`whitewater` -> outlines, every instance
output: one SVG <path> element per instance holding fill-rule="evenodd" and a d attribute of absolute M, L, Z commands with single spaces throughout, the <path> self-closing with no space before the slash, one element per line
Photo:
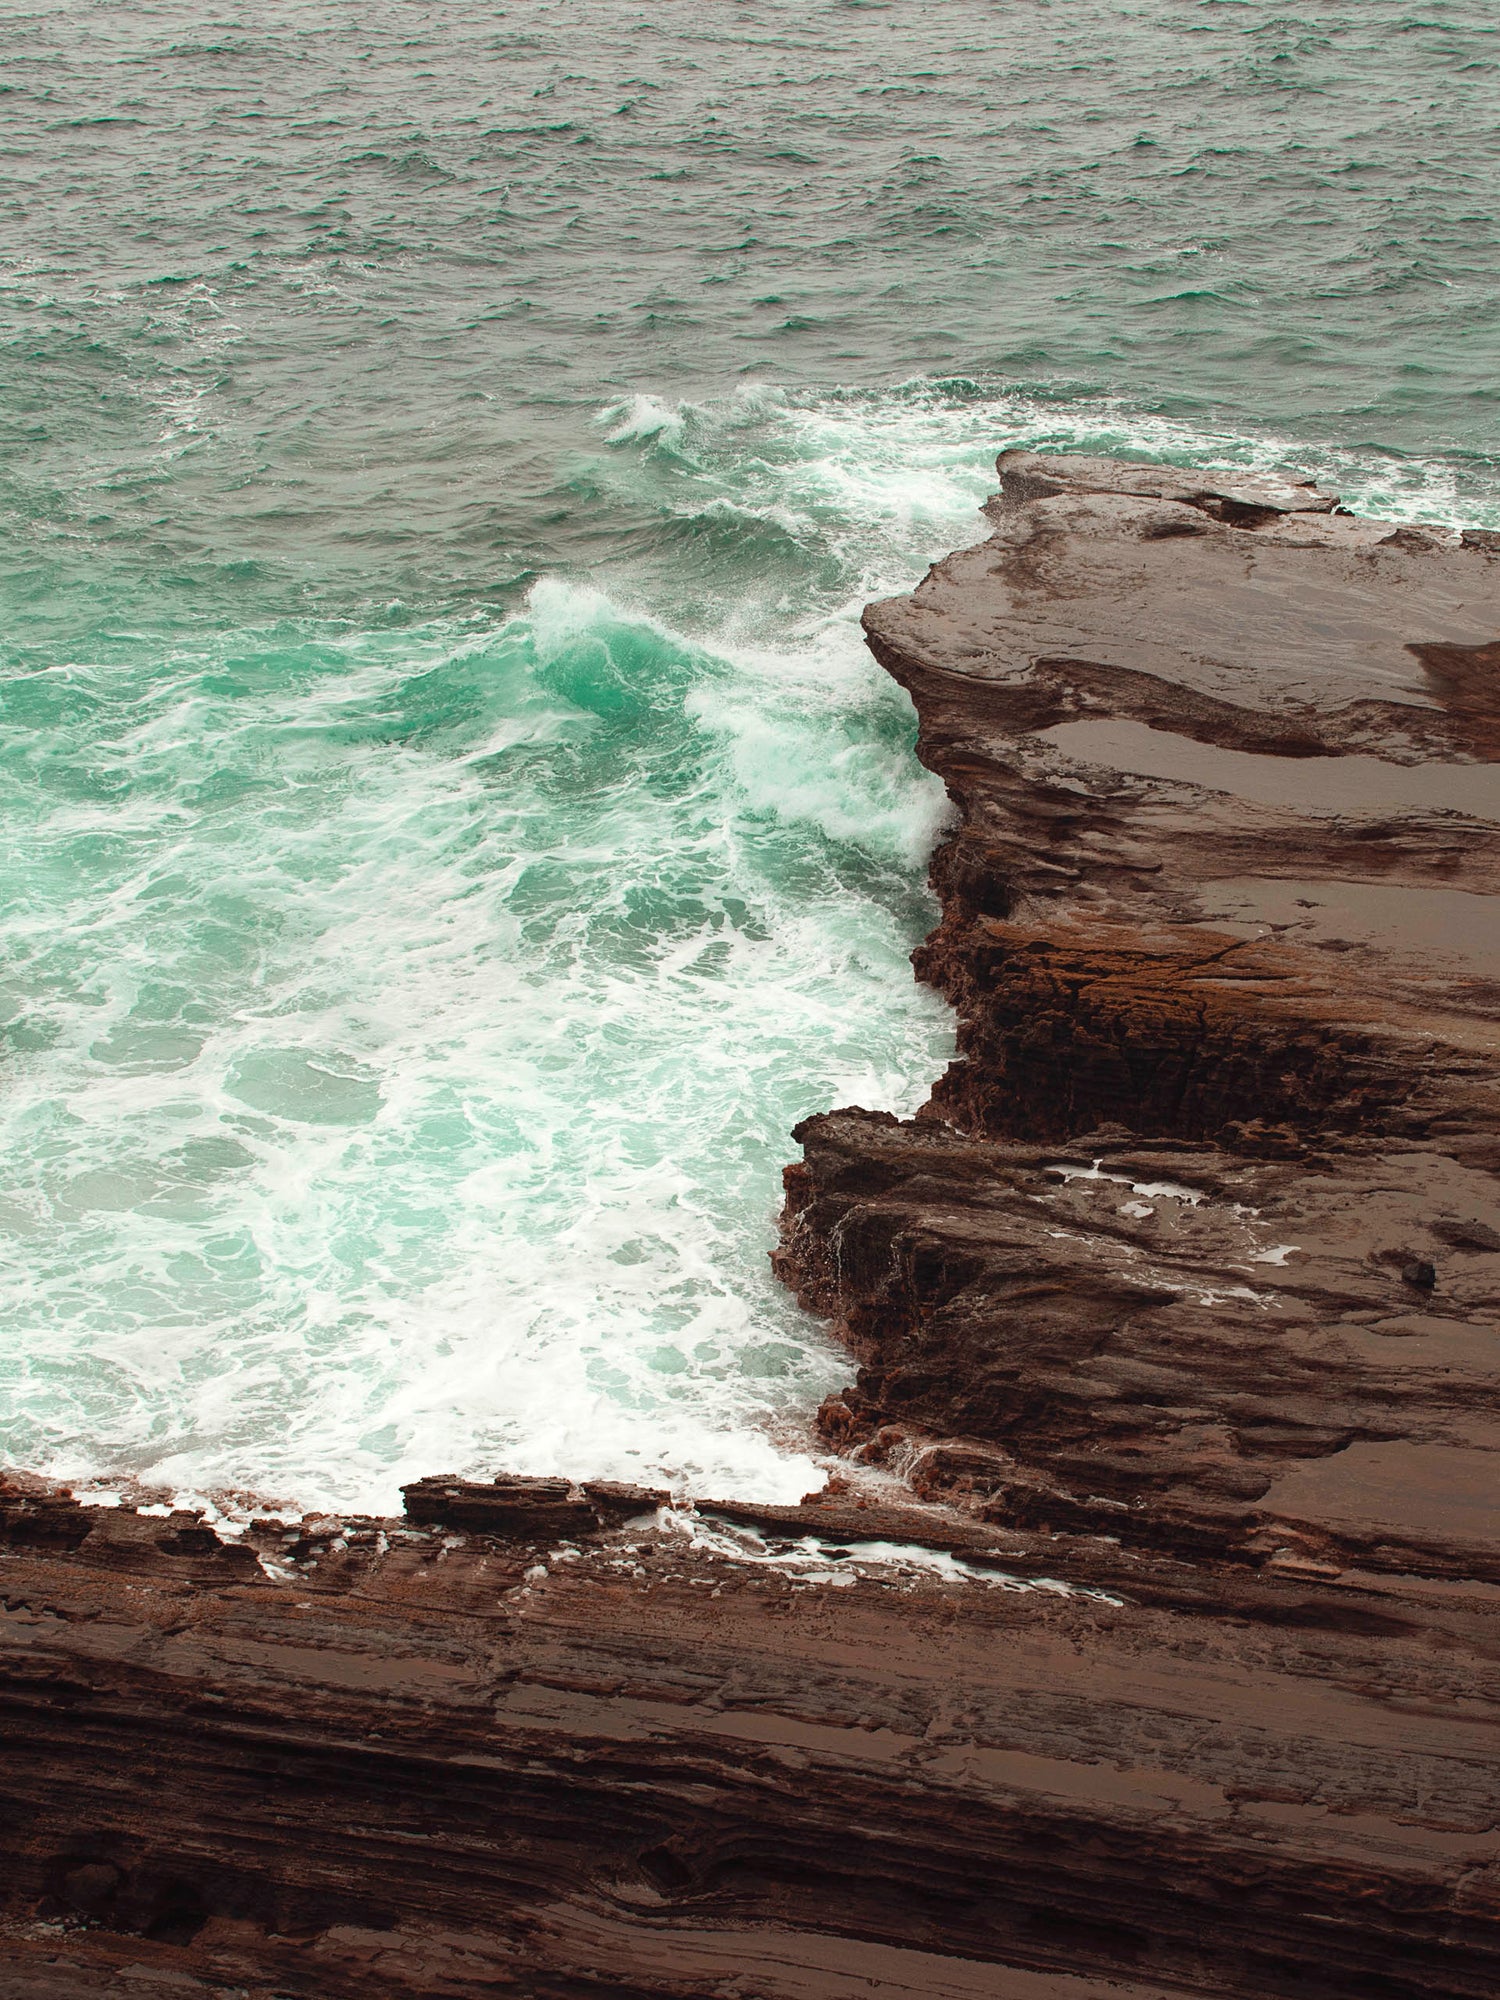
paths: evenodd
<path fill-rule="evenodd" d="M 796 1120 L 845 1102 L 910 1113 L 953 1053 L 953 1020 L 907 963 L 936 913 L 924 879 L 946 800 L 915 759 L 912 709 L 862 647 L 858 609 L 981 532 L 996 450 L 1012 444 L 1298 470 L 1391 517 L 1500 525 L 1484 234 L 1465 208 L 1493 139 L 1482 113 L 1495 36 L 1476 7 L 1441 6 L 1427 26 L 1377 0 L 1305 22 L 1257 5 L 1072 9 L 1052 61 L 984 6 L 706 9 L 690 29 L 618 9 L 537 7 L 522 24 L 460 8 L 264 9 L 211 33 L 177 7 L 63 34 L 67 10 L 29 16 L 16 61 L 18 186 L 3 280 L 0 820 L 5 1058 L 0 1078 L 0 1444 L 5 1460 L 106 1492 L 141 1486 L 230 1506 L 390 1510 L 403 1480 L 439 1471 L 563 1473 L 792 1500 L 823 1478 L 810 1417 L 851 1361 L 771 1278 L 767 1255 Z M 1442 146 L 1411 120 L 1441 90 Z"/>

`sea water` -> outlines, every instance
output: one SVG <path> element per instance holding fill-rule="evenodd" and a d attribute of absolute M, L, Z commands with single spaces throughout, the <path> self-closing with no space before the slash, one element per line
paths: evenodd
<path fill-rule="evenodd" d="M 1020 443 L 1214 464 L 1293 465 L 1396 517 L 1498 522 L 1494 188 L 1500 33 L 1472 0 L 1280 9 L 1249 0 L 747 4 L 254 4 L 216 11 L 166 0 L 136 9 L 38 5 L 7 20 L 0 286 L 0 896 L 0 1446 L 6 1461 L 83 1480 L 319 1506 L 390 1508 L 402 1479 L 442 1470 L 590 1473 L 787 1500 L 819 1479 L 809 1415 L 850 1362 L 771 1279 L 766 1257 L 794 1122 L 841 1102 L 910 1111 L 952 1052 L 952 1020 L 906 964 L 934 914 L 924 874 L 946 801 L 914 757 L 911 707 L 861 647 L 857 609 L 979 532 L 996 449 Z"/>

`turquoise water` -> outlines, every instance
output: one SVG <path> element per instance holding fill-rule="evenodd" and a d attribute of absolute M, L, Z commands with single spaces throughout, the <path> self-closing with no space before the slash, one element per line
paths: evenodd
<path fill-rule="evenodd" d="M 171 2 L 127 10 L 60 4 L 8 16 L 0 273 L 0 843 L 6 1055 L 0 1069 L 0 1444 L 9 1460 L 81 1478 L 384 1508 L 403 1477 L 444 1469 L 592 1472 L 794 1498 L 815 1477 L 806 1417 L 847 1363 L 771 1281 L 764 1261 L 792 1122 L 839 1101 L 912 1108 L 948 1055 L 951 1023 L 904 963 L 932 916 L 923 874 L 944 801 L 911 756 L 911 711 L 858 644 L 857 607 L 975 534 L 996 448 L 1018 442 L 1307 469 L 1370 511 L 1499 523 L 1495 178 L 1500 42 L 1490 8 L 1369 1 L 1291 13 L 1243 0 L 701 6 L 248 5 L 220 18 Z"/>

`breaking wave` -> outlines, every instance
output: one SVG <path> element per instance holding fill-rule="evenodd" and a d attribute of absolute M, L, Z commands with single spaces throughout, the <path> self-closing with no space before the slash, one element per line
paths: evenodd
<path fill-rule="evenodd" d="M 67 1476 L 266 1496 L 289 1505 L 391 1508 L 401 1479 L 442 1470 L 609 1475 L 786 1500 L 817 1480 L 807 1414 L 849 1364 L 771 1279 L 766 1257 L 792 1123 L 839 1102 L 912 1110 L 952 1051 L 947 1010 L 912 982 L 906 957 L 933 918 L 923 876 L 945 801 L 913 759 L 910 704 L 868 659 L 856 623 L 863 600 L 912 585 L 926 561 L 978 535 L 996 449 L 1016 443 L 1231 465 L 1292 464 L 1337 485 L 1354 505 L 1412 518 L 1495 519 L 1454 467 L 1197 430 L 1096 399 L 1060 400 L 965 381 L 811 396 L 761 386 L 698 404 L 642 395 L 609 405 L 572 476 L 641 534 L 594 582 L 544 576 L 515 613 L 278 622 L 138 645 L 128 659 L 27 667 L 9 681 L 0 776 L 13 903 L 6 999 L 11 1078 L 3 1101 L 9 1458 Z"/>

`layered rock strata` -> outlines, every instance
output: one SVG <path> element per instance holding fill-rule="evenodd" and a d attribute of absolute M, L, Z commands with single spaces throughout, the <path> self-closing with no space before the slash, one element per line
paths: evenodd
<path fill-rule="evenodd" d="M 1206 1579 L 1195 1566 L 1096 1539 L 998 1530 L 957 1511 L 835 1499 L 797 1509 L 651 1512 L 582 1535 L 324 1518 L 286 1529 L 268 1522 L 227 1546 L 199 1518 L 80 1507 L 62 1493 L 11 1488 L 0 1497 L 4 1869 L 0 1995 L 28 2000 L 354 2000 L 517 1995 L 559 2000 L 1164 2000 L 1180 1994 L 1487 1999 L 1500 1983 L 1494 1587 L 1282 1568 Z M 452 1480 L 427 1487 L 444 1491 L 473 1521 L 485 1491 Z"/>
<path fill-rule="evenodd" d="M 939 563 L 913 595 L 868 608 L 870 645 L 916 702 L 922 758 L 946 780 L 960 823 L 934 864 L 943 920 L 916 963 L 958 1010 L 960 1055 L 913 1122 L 844 1111 L 799 1127 L 806 1163 L 790 1170 L 780 1268 L 808 1305 L 837 1319 L 863 1363 L 856 1386 L 821 1413 L 831 1439 L 999 1522 L 1114 1537 L 1202 1562 L 1255 1567 L 1287 1563 L 1500 1582 L 1500 1183 L 1500 651 L 1500 538 L 1357 520 L 1305 485 L 1011 452 L 1002 457 L 991 539 Z"/>
<path fill-rule="evenodd" d="M 261 1520 L 232 1535 L 199 1516 L 88 1506 L 38 1480 L 0 1481 L 0 2000 L 438 2000 L 871 2000 L 1488 2000 L 1500 1987 L 1500 1553 L 1491 1506 L 1500 1254 L 1496 1058 L 1500 554 L 1486 539 L 1358 521 L 1297 484 L 1007 453 L 991 538 L 868 615 L 871 644 L 916 700 L 923 756 L 949 785 L 958 825 L 934 865 L 944 915 L 918 966 L 956 1005 L 962 1055 L 912 1122 L 851 1109 L 808 1121 L 789 1181 L 780 1270 L 859 1354 L 858 1381 L 821 1414 L 848 1470 L 802 1508 L 664 1504 L 661 1494 L 557 1480 L 418 1481 L 401 1520 Z"/>

